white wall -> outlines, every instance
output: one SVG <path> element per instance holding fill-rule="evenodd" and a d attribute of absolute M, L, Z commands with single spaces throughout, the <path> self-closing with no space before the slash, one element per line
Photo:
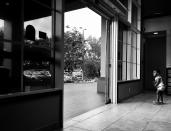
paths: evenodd
<path fill-rule="evenodd" d="M 166 65 L 167 67 L 171 67 L 171 16 L 167 16 L 165 17 L 156 18 L 145 20 L 144 22 L 145 32 L 161 31 L 165 31 L 167 32 L 166 45 Z"/>

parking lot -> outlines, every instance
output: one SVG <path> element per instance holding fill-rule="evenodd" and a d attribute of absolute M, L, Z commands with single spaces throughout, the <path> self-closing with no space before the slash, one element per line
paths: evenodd
<path fill-rule="evenodd" d="M 94 109 L 101 106 L 105 104 L 105 96 L 102 94 L 98 94 L 97 91 L 97 83 L 95 82 L 91 83 L 65 83 L 64 86 L 64 120 L 67 120 L 74 117 L 89 111 L 89 110 Z"/>

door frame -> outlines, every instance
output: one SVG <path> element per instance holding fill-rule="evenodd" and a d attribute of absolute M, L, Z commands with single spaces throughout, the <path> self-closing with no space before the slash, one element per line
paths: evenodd
<path fill-rule="evenodd" d="M 145 32 L 143 35 L 143 89 L 146 90 L 145 85 L 146 87 L 146 82 L 145 84 L 146 80 L 145 78 L 146 74 L 146 62 L 145 57 L 146 59 L 145 55 L 146 51 L 145 52 L 146 48 L 146 39 L 151 38 L 156 38 L 165 37 L 166 41 L 165 44 L 164 42 L 166 49 L 167 47 L 167 34 L 166 30 L 162 30 L 164 31 L 159 31 Z M 167 64 L 166 58 L 167 60 L 167 52 L 166 51 L 168 50 L 165 49 L 165 69 Z M 166 81 L 166 76 L 164 77 L 164 81 Z M 166 69 L 164 74 L 166 75 L 166 71 Z M 154 34 L 157 33 L 159 34 Z"/>

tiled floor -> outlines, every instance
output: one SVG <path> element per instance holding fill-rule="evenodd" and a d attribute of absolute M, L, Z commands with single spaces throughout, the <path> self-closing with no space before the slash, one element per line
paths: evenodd
<path fill-rule="evenodd" d="M 155 99 L 155 94 L 153 93 L 144 93 L 146 94 L 141 94 L 132 98 L 129 99 L 117 105 L 111 105 L 113 104 L 106 105 L 96 109 L 90 111 L 81 115 L 64 122 L 64 127 L 63 131 L 171 131 L 171 96 L 165 96 L 165 104 L 161 105 L 155 105 L 151 102 Z"/>

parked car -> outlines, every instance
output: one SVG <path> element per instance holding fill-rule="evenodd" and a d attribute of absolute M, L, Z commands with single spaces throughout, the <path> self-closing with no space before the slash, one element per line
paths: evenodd
<path fill-rule="evenodd" d="M 64 72 L 64 82 L 72 82 L 72 77 L 71 73 L 67 72 Z"/>
<path fill-rule="evenodd" d="M 83 73 L 82 69 L 76 69 L 72 72 L 72 76 L 74 80 L 82 80 L 83 78 Z"/>
<path fill-rule="evenodd" d="M 45 86 L 49 85 L 51 82 L 51 74 L 49 70 L 45 69 L 30 69 L 28 70 L 24 70 L 24 75 L 23 73 L 24 77 L 24 81 L 25 85 L 36 86 L 44 85 Z"/>

